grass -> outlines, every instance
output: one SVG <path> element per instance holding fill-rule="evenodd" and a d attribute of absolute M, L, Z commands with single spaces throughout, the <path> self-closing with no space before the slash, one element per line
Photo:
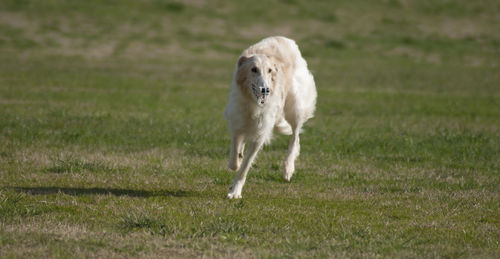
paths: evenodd
<path fill-rule="evenodd" d="M 227 2 L 223 1 L 4 1 L 0 2 L 0 257 L 404 257 L 500 257 L 500 219 L 500 75 L 498 71 L 500 56 L 500 4 L 496 1 L 319 1 L 312 3 L 300 0 Z M 223 115 L 235 61 L 243 48 L 273 33 L 296 39 L 315 76 L 319 95 L 316 116 L 305 126 L 296 172 L 290 184 L 280 178 L 288 139 L 277 135 L 271 145 L 263 149 L 249 175 L 241 201 L 224 199 L 234 175 L 226 167 L 229 149 L 229 137 Z"/>

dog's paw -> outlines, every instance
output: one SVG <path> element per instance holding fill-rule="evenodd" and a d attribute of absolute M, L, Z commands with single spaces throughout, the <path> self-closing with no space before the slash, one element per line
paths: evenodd
<path fill-rule="evenodd" d="M 227 198 L 232 199 L 240 199 L 242 198 L 241 194 L 232 193 L 228 193 Z"/>
<path fill-rule="evenodd" d="M 286 163 L 284 167 L 283 176 L 284 180 L 288 182 L 290 182 L 295 168 L 293 163 Z"/>
<path fill-rule="evenodd" d="M 286 121 L 282 121 L 280 124 L 276 125 L 275 124 L 274 130 L 281 134 L 286 135 L 292 135 L 293 133 L 293 131 L 290 125 Z"/>

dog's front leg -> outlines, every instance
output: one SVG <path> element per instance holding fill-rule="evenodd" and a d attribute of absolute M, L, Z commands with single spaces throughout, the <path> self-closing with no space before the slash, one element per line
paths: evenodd
<path fill-rule="evenodd" d="M 251 141 L 249 144 L 241 166 L 235 177 L 232 185 L 231 190 L 228 194 L 227 197 L 231 199 L 237 199 L 242 197 L 241 194 L 243 186 L 244 186 L 247 174 L 257 154 L 263 145 L 263 141 L 259 140 L 260 141 Z"/>
<path fill-rule="evenodd" d="M 244 137 L 243 135 L 236 132 L 232 133 L 231 143 L 230 154 L 229 163 L 229 167 L 230 169 L 235 171 L 239 169 L 242 161 L 243 159 Z"/>
<path fill-rule="evenodd" d="M 287 156 L 284 167 L 283 177 L 285 181 L 290 181 L 293 174 L 295 170 L 295 160 L 298 156 L 300 152 L 300 138 L 299 140 L 300 127 L 296 127 L 293 131 L 293 133 L 291 137 L 290 138 L 289 147 L 288 149 Z"/>

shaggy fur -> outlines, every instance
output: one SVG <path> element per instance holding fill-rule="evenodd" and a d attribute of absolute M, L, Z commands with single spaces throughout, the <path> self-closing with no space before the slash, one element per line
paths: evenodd
<path fill-rule="evenodd" d="M 269 37 L 246 49 L 239 58 L 234 73 L 228 104 L 225 111 L 225 117 L 228 121 L 231 134 L 231 143 L 229 163 L 229 168 L 237 171 L 231 190 L 228 194 L 228 198 L 241 198 L 241 193 L 248 172 L 257 154 L 263 145 L 270 142 L 273 130 L 286 135 L 291 135 L 286 159 L 284 165 L 283 177 L 286 181 L 290 180 L 295 169 L 294 163 L 300 151 L 299 136 L 300 130 L 304 123 L 312 117 L 315 109 L 317 93 L 313 77 L 307 67 L 307 63 L 302 57 L 297 45 L 293 40 L 283 37 Z M 244 155 L 244 144 L 248 142 L 248 148 Z"/>

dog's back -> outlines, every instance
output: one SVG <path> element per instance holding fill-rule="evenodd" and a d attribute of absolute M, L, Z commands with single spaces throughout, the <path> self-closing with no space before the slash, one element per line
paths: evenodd
<path fill-rule="evenodd" d="M 297 62 L 297 54 L 300 58 L 300 52 L 294 40 L 279 36 L 275 36 L 266 38 L 255 44 L 251 46 L 242 53 L 242 56 L 249 56 L 253 54 L 263 54 L 275 58 L 285 66 L 293 71 Z"/>

